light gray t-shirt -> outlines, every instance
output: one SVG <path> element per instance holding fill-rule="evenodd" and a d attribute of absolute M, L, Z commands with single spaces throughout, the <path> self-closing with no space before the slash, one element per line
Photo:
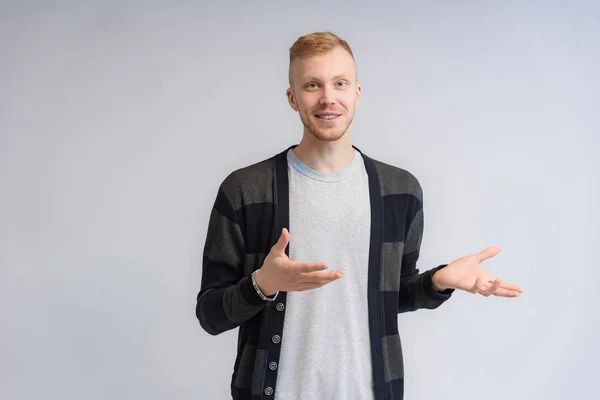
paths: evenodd
<path fill-rule="evenodd" d="M 315 171 L 307 166 L 290 150 L 287 155 L 290 196 L 290 259 L 301 262 L 325 262 L 333 269 L 340 269 L 345 272 L 342 278 L 320 288 L 302 292 L 288 292 L 285 319 L 281 343 L 281 351 L 275 395 L 276 400 L 372 400 L 372 372 L 367 298 L 368 261 L 370 237 L 370 206 L 368 178 L 362 157 L 356 149 L 353 161 L 340 173 L 330 174 Z"/>

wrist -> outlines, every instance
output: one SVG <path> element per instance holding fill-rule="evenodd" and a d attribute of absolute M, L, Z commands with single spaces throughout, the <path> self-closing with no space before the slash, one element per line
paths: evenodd
<path fill-rule="evenodd" d="M 260 269 L 254 273 L 255 279 L 256 285 L 257 285 L 259 289 L 264 295 L 269 297 L 275 295 L 277 292 L 277 290 L 274 290 L 268 286 L 269 285 L 265 283 L 263 273 L 265 272 Z"/>
<path fill-rule="evenodd" d="M 432 276 L 432 285 L 435 291 L 442 292 L 448 289 L 447 287 L 441 285 L 439 281 L 439 271 L 436 271 Z"/>

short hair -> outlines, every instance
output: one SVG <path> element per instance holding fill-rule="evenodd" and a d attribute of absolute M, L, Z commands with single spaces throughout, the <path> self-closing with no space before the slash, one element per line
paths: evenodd
<path fill-rule="evenodd" d="M 348 43 L 337 35 L 329 31 L 323 31 L 321 32 L 315 32 L 304 35 L 298 38 L 289 50 L 289 62 L 290 66 L 289 71 L 289 80 L 291 86 L 291 65 L 293 61 L 299 58 L 308 57 L 327 53 L 337 47 L 341 47 L 347 51 L 354 60 L 353 53 Z"/>

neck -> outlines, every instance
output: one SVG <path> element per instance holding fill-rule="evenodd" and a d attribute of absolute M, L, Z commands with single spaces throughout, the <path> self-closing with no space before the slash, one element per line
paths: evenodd
<path fill-rule="evenodd" d="M 352 145 L 349 130 L 339 139 L 335 141 L 322 141 L 316 138 L 309 132 L 305 131 L 302 140 L 293 150 L 296 156 L 306 165 L 316 171 L 327 173 L 336 173 L 344 169 L 350 164 L 354 157 L 355 151 Z"/>

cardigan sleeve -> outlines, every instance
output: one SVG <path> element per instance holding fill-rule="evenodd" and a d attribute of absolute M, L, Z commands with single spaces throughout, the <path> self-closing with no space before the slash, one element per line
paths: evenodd
<path fill-rule="evenodd" d="M 407 230 L 402 257 L 398 310 L 399 313 L 413 311 L 424 308 L 427 309 L 434 309 L 438 307 L 451 297 L 454 290 L 450 289 L 440 292 L 436 291 L 433 286 L 432 277 L 436 271 L 446 266 L 445 264 L 436 267 L 427 271 L 420 273 L 417 267 L 417 262 L 419 257 L 424 225 L 422 201 L 416 198 L 407 206 Z"/>
<path fill-rule="evenodd" d="M 235 328 L 261 311 L 268 302 L 260 297 L 254 288 L 250 276 L 244 276 L 245 248 L 245 240 L 242 228 L 243 224 L 242 213 L 235 209 L 228 197 L 232 196 L 232 190 L 225 181 L 220 187 L 210 215 L 207 234 L 202 259 L 202 268 L 201 287 L 197 296 L 196 315 L 203 329 L 211 335 L 216 335 Z"/>

